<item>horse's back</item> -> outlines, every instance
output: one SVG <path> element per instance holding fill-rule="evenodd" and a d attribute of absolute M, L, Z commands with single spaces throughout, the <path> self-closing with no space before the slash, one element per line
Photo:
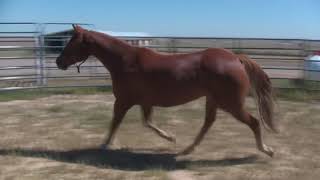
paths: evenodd
<path fill-rule="evenodd" d="M 246 72 L 244 67 L 241 63 L 237 56 L 232 52 L 228 50 L 220 48 L 208 48 L 208 49 L 201 51 L 185 54 L 176 54 L 172 55 L 168 54 L 162 54 L 146 49 L 141 57 L 139 61 L 139 65 L 143 76 L 148 78 L 152 77 L 152 79 L 157 78 L 164 78 L 168 80 L 172 79 L 176 83 L 185 82 L 185 80 L 194 80 L 197 85 L 202 85 L 206 86 L 209 81 L 215 84 L 227 82 L 234 83 L 245 86 L 248 86 L 249 80 Z"/>
<path fill-rule="evenodd" d="M 201 52 L 197 52 L 185 54 L 169 54 L 159 53 L 154 51 L 147 48 L 141 48 L 140 52 L 138 56 L 138 61 L 140 69 L 142 72 L 153 73 L 157 73 L 161 72 L 166 73 L 174 73 L 178 71 L 192 71 L 190 70 L 198 69 L 200 66 L 201 61 L 203 53 Z"/>
<path fill-rule="evenodd" d="M 169 71 L 174 69 L 183 71 L 194 70 L 201 71 L 205 70 L 209 70 L 220 75 L 228 73 L 227 71 L 231 68 L 237 68 L 236 66 L 243 68 L 239 60 L 236 55 L 232 52 L 228 50 L 220 48 L 208 48 L 208 49 L 191 53 L 179 54 L 165 54 L 156 52 L 147 48 L 141 48 L 140 52 L 138 56 L 138 62 L 140 67 L 142 71 L 156 72 L 157 71 Z"/>

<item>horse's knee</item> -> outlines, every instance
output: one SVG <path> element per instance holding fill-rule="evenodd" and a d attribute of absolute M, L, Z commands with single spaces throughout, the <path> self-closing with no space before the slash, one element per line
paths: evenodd
<path fill-rule="evenodd" d="M 149 122 L 145 120 L 143 120 L 142 123 L 143 126 L 146 127 L 150 127 Z"/>

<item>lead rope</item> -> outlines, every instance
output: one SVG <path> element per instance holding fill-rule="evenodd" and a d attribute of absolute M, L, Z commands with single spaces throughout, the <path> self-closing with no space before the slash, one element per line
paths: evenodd
<path fill-rule="evenodd" d="M 76 65 L 78 73 L 80 73 L 80 67 L 86 60 L 87 59 L 83 60 L 80 64 Z"/>

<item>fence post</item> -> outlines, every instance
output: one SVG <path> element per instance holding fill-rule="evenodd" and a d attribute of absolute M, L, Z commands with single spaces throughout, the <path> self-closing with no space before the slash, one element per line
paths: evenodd
<path fill-rule="evenodd" d="M 176 43 L 176 39 L 174 38 L 170 38 L 169 41 L 168 45 L 169 49 L 169 52 L 172 53 L 177 53 Z"/>
<path fill-rule="evenodd" d="M 239 54 L 243 53 L 242 52 L 241 47 L 241 40 L 239 39 L 231 39 L 232 45 L 231 49 L 234 53 Z"/>
<path fill-rule="evenodd" d="M 35 39 L 36 43 L 36 67 L 37 81 L 37 86 L 43 86 L 47 85 L 46 73 L 45 68 L 45 51 L 44 36 L 44 32 L 45 28 L 44 24 L 37 24 L 37 34 Z"/>
<path fill-rule="evenodd" d="M 300 54 L 302 58 L 302 66 L 301 64 L 303 71 L 303 75 L 302 79 L 297 79 L 295 82 L 295 83 L 298 87 L 302 87 L 305 90 L 307 90 L 306 83 L 308 81 L 309 77 L 309 72 L 306 62 L 306 57 L 308 56 L 309 42 L 306 40 L 302 40 L 301 45 L 301 50 Z"/>

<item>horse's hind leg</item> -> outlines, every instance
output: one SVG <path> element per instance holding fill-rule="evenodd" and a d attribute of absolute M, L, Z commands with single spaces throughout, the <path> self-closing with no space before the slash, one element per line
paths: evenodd
<path fill-rule="evenodd" d="M 151 129 L 156 132 L 159 136 L 171 142 L 175 142 L 176 141 L 174 137 L 170 136 L 168 133 L 163 130 L 162 130 L 159 128 L 154 124 L 153 125 L 151 117 L 152 111 L 152 107 L 150 106 L 141 106 L 143 115 L 143 124 L 147 127 Z"/>
<path fill-rule="evenodd" d="M 240 108 L 239 111 L 234 111 L 230 113 L 237 119 L 244 123 L 250 127 L 254 134 L 257 146 L 258 149 L 266 154 L 271 157 L 274 155 L 273 149 L 267 146 L 263 143 L 263 137 L 262 139 L 261 129 L 260 125 L 259 120 L 254 117 L 249 113 L 242 108 Z"/>
<path fill-rule="evenodd" d="M 206 102 L 206 112 L 205 121 L 200 131 L 196 137 L 193 143 L 191 144 L 186 148 L 182 151 L 177 154 L 181 155 L 185 155 L 191 153 L 197 145 L 199 145 L 207 132 L 210 128 L 214 122 L 216 118 L 217 107 L 214 101 L 209 97 L 207 97 Z"/>

